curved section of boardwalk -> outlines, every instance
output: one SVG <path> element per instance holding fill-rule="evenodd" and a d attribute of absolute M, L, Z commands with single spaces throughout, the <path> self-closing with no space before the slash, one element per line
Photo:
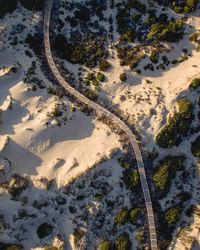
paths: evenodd
<path fill-rule="evenodd" d="M 90 100 L 82 94 L 80 93 L 64 80 L 54 62 L 51 51 L 49 31 L 51 12 L 53 0 L 46 0 L 44 14 L 44 21 L 43 30 L 44 40 L 45 52 L 48 63 L 55 77 L 65 90 L 74 96 L 78 99 L 83 103 L 94 109 L 97 113 L 102 114 L 106 116 L 119 126 L 126 134 L 129 139 L 136 157 L 140 178 L 142 188 L 145 200 L 146 207 L 147 211 L 148 222 L 149 228 L 150 238 L 151 250 L 157 250 L 157 239 L 155 227 L 154 216 L 149 189 L 147 181 L 142 157 L 141 152 L 137 143 L 135 136 L 127 125 L 120 119 L 112 113 L 103 107 L 96 103 Z"/>

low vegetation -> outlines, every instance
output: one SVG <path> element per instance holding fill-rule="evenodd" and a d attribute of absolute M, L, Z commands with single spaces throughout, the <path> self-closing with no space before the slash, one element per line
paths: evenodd
<path fill-rule="evenodd" d="M 156 23 L 154 24 L 150 27 L 150 31 L 147 36 L 148 39 L 156 41 L 176 42 L 177 42 L 181 39 L 182 39 L 184 33 L 184 29 L 183 24 L 184 24 L 182 20 L 174 20 L 176 21 L 172 21 L 167 24 Z"/>
<path fill-rule="evenodd" d="M 192 143 L 191 148 L 192 154 L 196 157 L 200 157 L 200 136 L 198 136 Z"/>
<path fill-rule="evenodd" d="M 170 116 L 167 123 L 161 130 L 157 135 L 155 139 L 157 144 L 161 147 L 165 148 L 169 148 L 173 146 L 178 146 L 181 142 L 183 137 L 187 135 L 189 131 L 190 127 L 190 125 L 194 117 L 193 114 L 193 105 L 191 101 L 187 99 L 183 98 L 179 100 L 178 101 L 178 112 L 177 112 L 172 116 Z"/>
<path fill-rule="evenodd" d="M 43 9 L 44 4 L 44 0 L 19 0 L 22 6 L 29 10 L 34 11 L 39 11 Z"/>
<path fill-rule="evenodd" d="M 156 187 L 157 188 L 162 191 L 167 190 L 170 188 L 171 183 L 172 179 L 176 176 L 176 172 L 179 170 L 183 169 L 184 166 L 185 156 L 181 155 L 179 156 L 168 156 L 161 160 L 155 168 L 154 173 L 152 178 L 154 183 Z"/>
<path fill-rule="evenodd" d="M 200 86 L 200 78 L 196 78 L 194 79 L 193 79 L 189 87 L 192 89 L 196 89 L 195 90 L 199 88 Z"/>
<path fill-rule="evenodd" d="M 123 209 L 116 215 L 115 220 L 115 224 L 119 226 L 120 226 L 126 223 L 128 219 L 129 215 L 129 211 L 125 208 Z"/>
<path fill-rule="evenodd" d="M 138 187 L 138 186 L 140 182 L 140 180 L 138 170 L 134 170 L 136 169 L 132 170 L 128 169 L 129 170 L 124 170 L 123 175 L 123 179 L 125 184 L 128 189 L 132 189 L 136 187 Z"/>
<path fill-rule="evenodd" d="M 165 213 L 165 219 L 167 222 L 169 226 L 175 226 L 177 222 L 178 221 L 180 216 L 180 212 L 181 212 L 179 207 L 177 206 L 173 206 L 175 207 L 172 207 L 168 209 L 167 210 Z"/>
<path fill-rule="evenodd" d="M 117 250 L 130 250 L 131 248 L 131 243 L 129 237 L 130 236 L 126 233 L 125 233 L 121 235 L 116 239 L 115 248 Z"/>
<path fill-rule="evenodd" d="M 107 240 L 102 241 L 99 245 L 99 248 L 97 249 L 102 250 L 111 250 L 111 243 Z"/>
<path fill-rule="evenodd" d="M 120 80 L 123 82 L 125 82 L 127 79 L 126 73 L 121 73 L 120 76 Z"/>
<path fill-rule="evenodd" d="M 17 5 L 17 0 L 0 0 L 0 18 L 3 18 L 7 13 L 11 13 L 12 12 L 16 9 Z"/>
<path fill-rule="evenodd" d="M 108 54 L 108 53 L 104 46 L 104 42 L 103 38 L 99 37 L 97 42 L 96 37 L 92 34 L 84 37 L 80 36 L 81 37 L 78 42 L 72 41 L 71 41 L 64 36 L 62 35 L 57 35 L 54 42 L 54 46 L 57 52 L 59 57 L 68 61 L 71 63 L 76 64 L 84 65 L 90 68 L 94 68 L 98 63 L 100 60 L 100 69 L 101 71 L 105 71 L 109 68 L 110 64 L 105 60 L 107 58 Z"/>

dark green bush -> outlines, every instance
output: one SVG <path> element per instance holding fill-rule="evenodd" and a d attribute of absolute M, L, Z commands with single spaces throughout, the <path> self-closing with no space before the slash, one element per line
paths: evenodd
<path fill-rule="evenodd" d="M 129 214 L 130 218 L 130 222 L 131 220 L 132 224 L 136 224 L 137 222 L 138 217 L 141 212 L 141 209 L 137 208 L 133 208 L 130 212 L 130 216 Z"/>
<path fill-rule="evenodd" d="M 175 226 L 176 222 L 179 220 L 180 214 L 181 212 L 179 207 L 177 206 L 173 207 L 172 207 L 168 209 L 167 210 L 165 213 L 165 219 L 167 222 L 169 226 Z"/>
<path fill-rule="evenodd" d="M 200 136 L 199 136 L 192 142 L 191 147 L 192 154 L 196 157 L 200 157 Z"/>
<path fill-rule="evenodd" d="M 0 0 L 0 18 L 2 18 L 8 13 L 10 13 L 16 9 L 17 5 L 17 0 Z"/>
<path fill-rule="evenodd" d="M 191 121 L 193 120 L 193 105 L 191 101 L 184 98 L 183 98 L 178 101 L 179 111 L 176 113 L 171 117 L 169 117 L 168 122 L 161 130 L 157 135 L 155 139 L 157 144 L 161 147 L 165 148 L 169 148 L 173 146 L 178 146 L 180 143 L 183 136 L 186 136 L 190 128 Z"/>
<path fill-rule="evenodd" d="M 168 156 L 161 160 L 157 166 L 155 168 L 154 173 L 152 178 L 155 185 L 159 190 L 166 190 L 170 187 L 172 179 L 175 177 L 177 170 L 181 170 L 183 168 L 185 159 L 185 156 L 181 155 L 179 156 Z"/>
<path fill-rule="evenodd" d="M 122 33 L 120 37 L 120 41 L 123 42 L 134 42 L 135 38 L 136 38 L 136 34 L 135 34 L 134 30 L 130 29 L 128 29 Z"/>
<path fill-rule="evenodd" d="M 42 224 L 38 227 L 37 232 L 38 238 L 42 239 L 51 234 L 53 230 L 53 226 L 51 226 L 51 225 L 47 223 L 44 223 Z"/>
<path fill-rule="evenodd" d="M 128 0 L 128 7 L 130 8 L 134 8 L 140 12 L 142 13 L 146 13 L 146 6 L 139 1 L 137 0 Z"/>
<path fill-rule="evenodd" d="M 100 72 L 98 72 L 97 75 L 97 80 L 101 82 L 105 81 L 105 75 Z"/>
<path fill-rule="evenodd" d="M 182 20 L 178 19 L 179 20 L 172 21 L 167 24 L 156 23 L 151 26 L 150 31 L 147 36 L 148 39 L 156 41 L 162 41 L 173 42 L 177 42 L 182 38 L 184 33 L 184 29 L 183 24 L 184 24 Z"/>
<path fill-rule="evenodd" d="M 125 208 L 123 208 L 115 217 L 115 224 L 119 226 L 123 225 L 127 222 L 129 214 L 128 210 Z"/>
<path fill-rule="evenodd" d="M 111 243 L 107 240 L 102 241 L 99 245 L 99 250 L 111 250 Z"/>
<path fill-rule="evenodd" d="M 34 11 L 39 11 L 43 9 L 44 1 L 45 0 L 19 0 L 22 6 L 29 10 Z"/>
<path fill-rule="evenodd" d="M 120 76 L 120 80 L 123 82 L 125 82 L 127 79 L 126 73 L 121 73 Z"/>
<path fill-rule="evenodd" d="M 130 250 L 131 248 L 131 243 L 129 237 L 130 236 L 126 233 L 123 234 L 117 237 L 119 238 L 116 239 L 115 248 L 116 246 L 116 250 Z"/>
<path fill-rule="evenodd" d="M 131 189 L 137 187 L 140 181 L 138 170 L 128 170 L 130 169 L 126 170 L 123 173 L 123 179 L 125 184 L 128 189 Z"/>
<path fill-rule="evenodd" d="M 99 69 L 102 71 L 107 71 L 110 67 L 111 66 L 109 62 L 107 60 L 104 60 L 100 61 L 99 65 Z"/>
<path fill-rule="evenodd" d="M 200 87 L 200 78 L 196 78 L 194 79 L 193 79 L 189 87 L 193 89 L 196 89 Z"/>

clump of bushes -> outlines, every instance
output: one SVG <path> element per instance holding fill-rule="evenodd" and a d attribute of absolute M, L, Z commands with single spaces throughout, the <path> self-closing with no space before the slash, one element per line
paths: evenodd
<path fill-rule="evenodd" d="M 75 229 L 74 234 L 73 232 L 74 240 L 74 244 L 77 245 L 78 243 L 85 234 L 83 230 L 79 229 Z"/>
<path fill-rule="evenodd" d="M 133 208 L 130 212 L 130 220 L 132 224 L 136 224 L 137 222 L 138 217 L 141 211 L 141 209 L 137 208 Z"/>
<path fill-rule="evenodd" d="M 102 71 L 106 71 L 111 67 L 110 63 L 106 60 L 101 60 L 103 61 L 100 61 L 99 65 L 99 69 Z"/>
<path fill-rule="evenodd" d="M 101 82 L 105 81 L 105 75 L 103 73 L 99 72 L 97 74 L 97 80 Z"/>
<path fill-rule="evenodd" d="M 179 100 L 178 101 L 178 105 L 179 111 L 174 114 L 174 115 L 169 117 L 168 122 L 161 130 L 157 135 L 155 139 L 157 144 L 161 147 L 165 148 L 169 148 L 173 146 L 177 146 L 179 145 L 181 141 L 183 136 L 186 136 L 190 128 L 190 125 L 193 119 L 193 105 L 191 101 L 187 99 L 183 98 Z"/>
<path fill-rule="evenodd" d="M 38 227 L 37 232 L 38 238 L 42 239 L 51 234 L 53 230 L 53 226 L 47 223 L 44 223 L 42 224 Z"/>
<path fill-rule="evenodd" d="M 192 154 L 196 157 L 200 157 L 200 136 L 198 136 L 192 143 L 191 148 Z"/>
<path fill-rule="evenodd" d="M 141 13 L 146 13 L 146 6 L 139 1 L 137 0 L 129 0 L 128 3 L 128 7 L 130 8 L 134 8 Z"/>
<path fill-rule="evenodd" d="M 169 226 L 175 226 L 176 222 L 179 220 L 180 214 L 180 208 L 177 206 L 173 206 L 175 207 L 172 207 L 168 209 L 167 210 L 165 213 L 165 219 L 167 222 Z"/>
<path fill-rule="evenodd" d="M 42 54 L 43 50 L 43 46 L 41 42 L 41 37 L 37 34 L 31 35 L 33 34 L 28 34 L 27 39 L 26 37 L 25 42 L 29 45 L 30 49 L 32 49 L 36 55 L 40 56 Z"/>
<path fill-rule="evenodd" d="M 159 55 L 160 54 L 156 51 L 153 51 L 150 56 L 150 60 L 154 63 L 158 63 Z"/>
<path fill-rule="evenodd" d="M 123 82 L 125 82 L 127 79 L 126 73 L 121 73 L 120 76 L 120 80 Z"/>
<path fill-rule="evenodd" d="M 124 171 L 123 174 L 123 179 L 125 184 L 128 189 L 132 189 L 138 186 L 140 182 L 140 178 L 139 175 L 138 170 L 134 170 L 136 169 L 132 170 L 128 169 Z"/>
<path fill-rule="evenodd" d="M 149 40 L 160 41 L 173 42 L 177 42 L 181 39 L 182 39 L 184 32 L 184 24 L 182 20 L 178 19 L 179 20 L 171 21 L 167 24 L 155 23 L 151 25 L 150 30 L 147 36 L 147 37 Z"/>
<path fill-rule="evenodd" d="M 123 66 L 130 66 L 130 69 L 133 69 L 137 67 L 141 60 L 142 60 L 143 56 L 142 54 L 138 52 L 138 48 L 131 48 L 127 46 L 123 47 L 117 47 L 117 53 L 118 57 L 120 60 L 120 65 Z"/>
<path fill-rule="evenodd" d="M 126 233 L 123 234 L 117 237 L 119 238 L 116 239 L 115 246 L 116 250 L 130 250 L 131 248 L 131 242 L 129 238 L 129 235 Z"/>
<path fill-rule="evenodd" d="M 157 166 L 155 168 L 154 173 L 152 178 L 155 185 L 159 190 L 164 191 L 168 190 L 171 184 L 172 179 L 175 177 L 177 171 L 183 169 L 185 158 L 184 154 L 179 156 L 168 156 L 161 160 Z"/>
<path fill-rule="evenodd" d="M 116 215 L 115 220 L 115 224 L 119 226 L 123 225 L 127 222 L 129 215 L 129 213 L 127 209 L 125 208 L 124 208 Z"/>
<path fill-rule="evenodd" d="M 43 9 L 44 1 L 45 0 L 19 0 L 22 6 L 29 10 L 34 11 L 39 11 Z"/>
<path fill-rule="evenodd" d="M 134 42 L 136 37 L 136 35 L 134 31 L 135 30 L 129 29 L 128 29 L 124 31 L 123 32 L 120 37 L 120 41 L 123 42 Z"/>
<path fill-rule="evenodd" d="M 196 78 L 194 79 L 193 79 L 189 87 L 196 90 L 196 89 L 200 87 L 200 78 Z"/>
<path fill-rule="evenodd" d="M 68 40 L 65 36 L 61 35 L 57 35 L 54 42 L 54 46 L 57 52 L 59 57 L 68 61 L 71 63 L 84 65 L 89 68 L 93 68 L 97 66 L 97 65 L 100 60 L 100 70 L 105 71 L 107 70 L 110 64 L 106 61 L 107 55 L 108 57 L 108 52 L 105 48 L 103 38 L 99 37 L 97 42 L 93 42 L 97 40 L 95 36 L 95 35 L 80 36 L 79 40 L 77 42 Z"/>
<path fill-rule="evenodd" d="M 111 250 L 111 243 L 107 240 L 102 241 L 99 245 L 99 250 Z"/>
<path fill-rule="evenodd" d="M 3 18 L 7 13 L 11 13 L 12 12 L 16 9 L 17 5 L 17 0 L 0 0 L 0 18 Z"/>

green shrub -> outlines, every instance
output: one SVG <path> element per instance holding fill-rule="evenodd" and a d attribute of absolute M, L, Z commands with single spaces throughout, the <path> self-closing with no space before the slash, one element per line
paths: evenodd
<path fill-rule="evenodd" d="M 196 78 L 194 79 L 193 79 L 189 87 L 193 89 L 196 89 L 200 87 L 200 78 Z"/>
<path fill-rule="evenodd" d="M 100 86 L 99 85 L 99 83 L 95 78 L 93 81 L 92 79 L 92 84 L 96 87 Z"/>
<path fill-rule="evenodd" d="M 200 136 L 199 136 L 192 142 L 191 147 L 192 154 L 196 157 L 200 157 Z"/>
<path fill-rule="evenodd" d="M 185 159 L 185 156 L 181 155 L 179 156 L 168 156 L 161 160 L 157 166 L 155 168 L 154 173 L 152 178 L 154 183 L 157 188 L 161 190 L 165 190 L 169 188 L 171 184 L 171 180 L 175 177 L 176 173 L 177 170 L 181 170 L 183 168 Z"/>
<path fill-rule="evenodd" d="M 90 84 L 90 80 L 86 79 L 82 82 L 87 86 L 91 85 Z"/>
<path fill-rule="evenodd" d="M 122 168 L 129 169 L 130 165 L 130 162 L 128 160 L 121 158 L 120 159 L 119 157 L 118 162 Z"/>
<path fill-rule="evenodd" d="M 19 0 L 22 6 L 29 10 L 34 11 L 39 11 L 43 9 L 44 1 L 45 0 Z"/>
<path fill-rule="evenodd" d="M 140 181 L 138 170 L 128 170 L 130 169 L 126 170 L 123 173 L 123 178 L 124 182 L 128 189 L 133 189 L 131 188 L 137 187 Z"/>
<path fill-rule="evenodd" d="M 139 1 L 137 0 L 128 0 L 128 7 L 130 8 L 134 8 L 140 12 L 142 13 L 146 13 L 146 6 Z"/>
<path fill-rule="evenodd" d="M 118 237 L 116 240 L 115 247 L 116 245 L 116 250 L 130 250 L 131 248 L 131 243 L 129 237 L 127 233 L 125 233 L 119 236 Z"/>
<path fill-rule="evenodd" d="M 119 226 L 123 225 L 127 222 L 128 218 L 128 216 L 129 214 L 127 209 L 124 208 L 122 209 L 121 210 L 115 217 L 115 224 Z"/>
<path fill-rule="evenodd" d="M 161 165 L 163 166 L 159 167 L 153 177 L 153 180 L 157 188 L 161 189 L 161 190 L 165 189 L 169 180 L 169 167 L 166 165 Z"/>
<path fill-rule="evenodd" d="M 38 238 L 42 239 L 51 234 L 53 230 L 53 226 L 51 226 L 51 225 L 47 223 L 44 223 L 42 224 L 38 227 L 37 232 Z"/>
<path fill-rule="evenodd" d="M 102 241 L 99 245 L 99 250 L 111 250 L 111 243 L 107 240 Z"/>
<path fill-rule="evenodd" d="M 157 135 L 155 139 L 156 143 L 161 147 L 165 148 L 169 148 L 173 146 L 177 146 L 181 143 L 182 136 L 186 136 L 190 128 L 191 121 L 193 120 L 193 105 L 191 101 L 184 98 L 180 99 L 178 102 L 179 111 L 172 116 L 169 117 L 168 122 L 161 130 Z"/>
<path fill-rule="evenodd" d="M 0 0 L 0 18 L 3 18 L 7 13 L 11 13 L 12 12 L 16 9 L 17 5 L 17 0 Z"/>
<path fill-rule="evenodd" d="M 139 208 L 133 208 L 130 212 L 130 222 L 131 220 L 132 224 L 136 224 L 137 222 L 138 216 L 141 211 Z"/>
<path fill-rule="evenodd" d="M 159 55 L 160 54 L 156 51 L 153 51 L 150 56 L 150 60 L 154 63 L 158 63 Z"/>
<path fill-rule="evenodd" d="M 111 66 L 109 62 L 107 60 L 104 60 L 100 61 L 99 65 L 99 69 L 102 71 L 107 71 L 110 67 Z"/>
<path fill-rule="evenodd" d="M 120 76 L 120 80 L 123 82 L 125 82 L 127 79 L 126 73 L 121 73 Z"/>
<path fill-rule="evenodd" d="M 180 208 L 177 206 L 173 207 L 172 207 L 168 209 L 165 213 L 165 218 L 169 226 L 174 226 L 179 219 L 180 215 Z"/>
<path fill-rule="evenodd" d="M 101 82 L 105 81 L 105 75 L 100 72 L 98 72 L 97 75 L 97 80 Z"/>
<path fill-rule="evenodd" d="M 125 31 L 121 34 L 120 39 L 121 42 L 134 42 L 134 41 L 136 37 L 136 35 L 134 31 L 135 30 L 129 29 Z"/>
<path fill-rule="evenodd" d="M 94 73 L 88 73 L 86 77 L 86 79 L 90 80 L 90 81 L 95 79 L 95 77 Z"/>
<path fill-rule="evenodd" d="M 79 229 L 75 229 L 74 233 L 73 231 L 74 240 L 74 244 L 77 245 L 77 244 L 85 234 L 83 230 Z"/>
<path fill-rule="evenodd" d="M 148 39 L 156 41 L 161 41 L 174 42 L 178 42 L 183 36 L 184 32 L 183 21 L 179 19 L 178 20 L 172 21 L 167 24 L 163 24 L 159 23 L 152 24 L 149 32 L 147 36 Z"/>

